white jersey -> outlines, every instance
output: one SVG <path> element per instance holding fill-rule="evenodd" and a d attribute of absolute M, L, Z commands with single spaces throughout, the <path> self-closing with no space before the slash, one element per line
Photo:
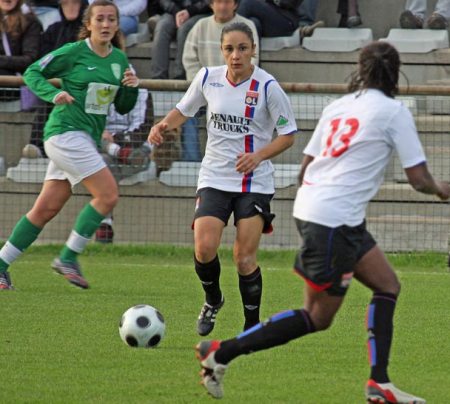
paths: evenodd
<path fill-rule="evenodd" d="M 296 133 L 297 129 L 294 115 L 288 98 L 274 78 L 263 70 L 255 66 L 252 76 L 247 80 L 236 85 L 226 79 L 227 65 L 217 67 L 202 68 L 198 73 L 186 93 L 176 107 L 184 116 L 193 117 L 200 107 L 207 105 L 207 144 L 198 179 L 198 188 L 210 187 L 229 192 L 251 192 L 267 194 L 274 194 L 273 166 L 269 160 L 263 160 L 252 173 L 245 175 L 237 172 L 235 166 L 239 154 L 254 152 L 268 145 L 272 140 L 275 127 L 279 136 Z"/>
<path fill-rule="evenodd" d="M 306 169 L 302 186 L 298 190 L 293 213 L 296 218 L 332 227 L 343 225 L 356 226 L 363 222 L 367 205 L 370 200 L 377 192 L 384 178 L 384 171 L 390 160 L 393 150 L 397 151 L 403 168 L 413 167 L 426 161 L 424 154 L 411 113 L 401 102 L 385 96 L 381 91 L 371 89 L 347 95 L 335 101 L 325 108 L 311 139 L 303 153 L 315 158 Z"/>

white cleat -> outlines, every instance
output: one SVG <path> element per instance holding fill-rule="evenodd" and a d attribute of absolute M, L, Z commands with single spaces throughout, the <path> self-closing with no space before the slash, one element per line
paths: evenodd
<path fill-rule="evenodd" d="M 371 379 L 366 383 L 366 394 L 367 402 L 373 404 L 426 404 L 426 400 L 422 398 L 418 397 L 402 391 L 394 386 L 392 383 L 377 383 Z"/>
<path fill-rule="evenodd" d="M 223 387 L 223 379 L 227 366 L 216 362 L 214 355 L 216 351 L 220 348 L 220 341 L 214 340 L 212 341 L 202 341 L 195 347 L 197 360 L 198 359 L 202 367 L 200 374 L 202 379 L 201 382 L 211 396 L 218 399 L 222 398 L 224 394 Z"/>

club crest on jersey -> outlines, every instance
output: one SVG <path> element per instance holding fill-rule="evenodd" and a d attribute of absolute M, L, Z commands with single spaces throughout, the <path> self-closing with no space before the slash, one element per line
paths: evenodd
<path fill-rule="evenodd" d="M 121 77 L 121 68 L 120 64 L 114 63 L 111 64 L 111 69 L 115 77 L 115 78 L 119 80 Z"/>
<path fill-rule="evenodd" d="M 253 91 L 247 91 L 246 93 L 245 100 L 245 104 L 251 106 L 256 106 L 258 101 L 258 97 L 259 95 L 257 92 Z"/>

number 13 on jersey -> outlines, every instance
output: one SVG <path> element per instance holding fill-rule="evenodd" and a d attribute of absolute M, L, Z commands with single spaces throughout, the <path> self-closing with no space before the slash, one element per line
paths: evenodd
<path fill-rule="evenodd" d="M 355 118 L 349 118 L 344 121 L 340 118 L 331 120 L 330 125 L 330 133 L 326 140 L 326 145 L 324 151 L 322 152 L 322 156 L 338 157 L 348 150 L 352 137 L 357 133 L 359 126 L 359 121 Z"/>

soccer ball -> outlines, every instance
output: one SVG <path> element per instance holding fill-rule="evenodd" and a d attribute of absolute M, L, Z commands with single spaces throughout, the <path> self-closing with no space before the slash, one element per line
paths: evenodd
<path fill-rule="evenodd" d="M 119 326 L 119 334 L 124 343 L 132 347 L 138 347 L 153 348 L 157 346 L 163 338 L 165 333 L 165 323 L 162 314 L 155 308 L 149 305 L 141 304 L 129 308 L 122 316 Z"/>

